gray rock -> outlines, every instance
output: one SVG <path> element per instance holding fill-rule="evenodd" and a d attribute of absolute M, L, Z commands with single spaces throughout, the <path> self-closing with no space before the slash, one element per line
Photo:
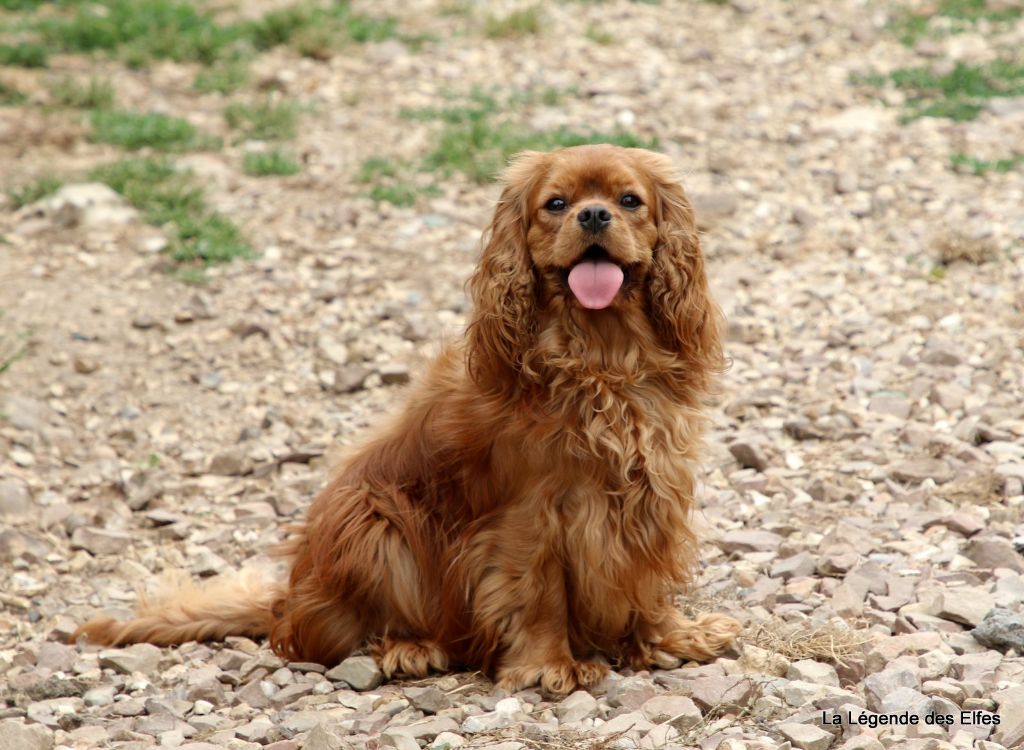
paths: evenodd
<path fill-rule="evenodd" d="M 410 380 L 410 373 L 409 369 L 406 365 L 399 363 L 390 363 L 376 368 L 383 384 L 390 385 L 407 384 Z"/>
<path fill-rule="evenodd" d="M 412 687 L 404 688 L 402 692 L 412 705 L 425 713 L 434 714 L 451 706 L 450 699 L 439 689 L 434 685 L 426 687 Z"/>
<path fill-rule="evenodd" d="M 930 478 L 938 484 L 942 484 L 951 481 L 955 475 L 953 470 L 947 462 L 937 458 L 921 458 L 899 462 L 890 469 L 890 476 L 897 481 L 908 483 L 920 483 Z"/>
<path fill-rule="evenodd" d="M 784 539 L 777 534 L 771 532 L 758 530 L 734 530 L 724 534 L 718 544 L 722 550 L 729 553 L 738 552 L 748 552 L 771 551 L 777 549 Z"/>
<path fill-rule="evenodd" d="M 333 681 L 343 681 L 356 690 L 361 691 L 372 690 L 383 682 L 384 676 L 376 662 L 371 656 L 354 656 L 346 659 L 337 666 L 326 672 L 326 678 Z"/>
<path fill-rule="evenodd" d="M 685 732 L 700 723 L 703 717 L 701 711 L 691 699 L 684 696 L 668 695 L 659 695 L 645 702 L 641 708 L 641 713 L 650 721 L 656 724 L 670 723 L 674 727 L 681 732 Z"/>
<path fill-rule="evenodd" d="M 34 507 L 27 483 L 16 477 L 0 477 L 0 518 L 8 521 L 28 517 L 34 513 Z"/>
<path fill-rule="evenodd" d="M 379 747 L 384 748 L 393 748 L 396 750 L 420 750 L 420 746 L 417 740 L 407 734 L 403 733 L 401 726 L 394 729 L 383 731 L 380 735 Z"/>
<path fill-rule="evenodd" d="M 919 687 L 920 682 L 914 671 L 894 663 L 882 671 L 867 676 L 863 682 L 867 708 L 873 711 L 880 711 L 882 703 L 886 697 L 901 688 L 907 688 L 916 692 Z"/>
<path fill-rule="evenodd" d="M 729 445 L 730 452 L 737 461 L 742 467 L 754 469 L 757 471 L 763 471 L 767 468 L 769 464 L 767 456 L 762 448 L 755 443 L 745 440 L 738 440 Z"/>
<path fill-rule="evenodd" d="M 156 646 L 145 643 L 139 643 L 124 648 L 103 650 L 99 654 L 99 667 L 104 668 L 110 668 L 122 674 L 131 674 L 135 673 L 150 674 L 156 671 L 162 655 L 161 649 Z"/>
<path fill-rule="evenodd" d="M 461 736 L 451 732 L 442 732 L 436 736 L 432 742 L 427 746 L 427 750 L 449 750 L 452 748 L 461 747 L 466 744 L 466 740 Z"/>
<path fill-rule="evenodd" d="M 82 526 L 75 529 L 70 540 L 72 549 L 83 549 L 95 556 L 122 554 L 135 541 L 135 537 L 128 533 L 95 528 L 93 527 Z"/>
<path fill-rule="evenodd" d="M 992 649 L 1004 652 L 1011 648 L 1015 649 L 1019 653 L 1024 653 L 1024 617 L 1007 609 L 996 607 L 989 611 L 982 622 L 971 631 L 971 635 L 982 645 Z"/>
<path fill-rule="evenodd" d="M 779 724 L 775 727 L 793 746 L 802 750 L 827 750 L 832 744 L 834 740 L 833 735 L 816 726 L 792 722 L 785 722 Z"/>
<path fill-rule="evenodd" d="M 814 558 L 810 553 L 802 552 L 795 555 L 775 561 L 772 566 L 771 575 L 774 578 L 781 578 L 785 580 L 796 577 L 803 577 L 812 576 L 816 570 L 816 563 Z"/>
<path fill-rule="evenodd" d="M 0 750 L 52 750 L 54 743 L 53 732 L 42 725 L 36 724 L 25 724 L 18 720 L 12 719 L 6 719 L 0 722 Z"/>
<path fill-rule="evenodd" d="M 580 690 L 569 695 L 554 707 L 554 711 L 560 722 L 564 723 L 580 721 L 586 719 L 593 718 L 598 715 L 598 704 L 596 699 L 588 692 Z"/>
<path fill-rule="evenodd" d="M 607 703 L 614 708 L 625 708 L 633 711 L 637 710 L 648 700 L 656 695 L 657 691 L 653 681 L 649 678 L 638 676 L 624 678 L 613 683 L 609 688 L 607 695 Z"/>
<path fill-rule="evenodd" d="M 36 666 L 53 671 L 71 672 L 74 665 L 80 656 L 74 647 L 52 641 L 45 641 L 40 646 L 36 658 Z"/>
<path fill-rule="evenodd" d="M 1010 541 L 1000 537 L 984 537 L 980 538 L 972 538 L 964 547 L 963 554 L 981 568 L 994 568 L 1003 567 L 1019 572 L 1024 572 L 1024 561 L 1021 556 L 1014 548 Z"/>
<path fill-rule="evenodd" d="M 981 589 L 974 587 L 960 587 L 939 593 L 932 602 L 931 613 L 938 617 L 974 627 L 981 623 L 985 617 L 995 606 L 995 601 L 992 595 Z"/>
<path fill-rule="evenodd" d="M 627 712 L 616 716 L 595 729 L 593 733 L 599 737 L 616 736 L 621 735 L 625 737 L 638 737 L 652 729 L 655 725 L 648 720 L 639 712 Z"/>
<path fill-rule="evenodd" d="M 830 665 L 812 660 L 805 659 L 792 662 L 786 675 L 787 679 L 796 680 L 837 687 L 840 685 L 836 670 Z"/>

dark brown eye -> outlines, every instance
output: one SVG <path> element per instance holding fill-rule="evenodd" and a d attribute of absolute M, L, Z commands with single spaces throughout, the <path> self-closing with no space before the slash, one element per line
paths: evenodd
<path fill-rule="evenodd" d="M 545 207 L 548 211 L 555 212 L 560 212 L 565 210 L 568 204 L 564 199 L 555 197 L 547 201 Z"/>
<path fill-rule="evenodd" d="M 620 200 L 621 205 L 629 209 L 635 209 L 641 205 L 641 201 L 638 196 L 631 194 L 625 194 Z"/>

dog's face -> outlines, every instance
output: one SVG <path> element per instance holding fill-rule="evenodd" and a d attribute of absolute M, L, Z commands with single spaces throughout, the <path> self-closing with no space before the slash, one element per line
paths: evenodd
<path fill-rule="evenodd" d="M 527 243 L 533 264 L 543 281 L 547 298 L 561 294 L 567 303 L 594 310 L 628 304 L 635 296 L 650 266 L 658 236 L 655 209 L 657 197 L 649 172 L 633 151 L 608 147 L 573 148 L 551 153 L 541 179 L 531 188 L 525 207 L 528 217 Z"/>
<path fill-rule="evenodd" d="M 650 151 L 591 144 L 544 153 L 528 152 L 517 157 L 505 172 L 503 192 L 490 225 L 480 263 L 469 284 L 475 310 L 468 329 L 470 370 L 478 379 L 507 384 L 538 376 L 532 365 L 541 329 L 568 337 L 604 331 L 588 338 L 591 348 L 639 347 L 675 358 L 704 388 L 704 375 L 722 367 L 719 314 L 708 293 L 704 264 L 691 206 L 668 158 Z M 603 334 L 614 328 L 630 333 L 614 342 Z M 636 362 L 639 358 L 625 354 L 621 361 Z"/>

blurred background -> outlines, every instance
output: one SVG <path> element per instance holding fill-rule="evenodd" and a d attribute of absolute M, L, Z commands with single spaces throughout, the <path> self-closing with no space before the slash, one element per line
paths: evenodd
<path fill-rule="evenodd" d="M 130 610 L 134 584 L 172 565 L 208 576 L 263 552 L 302 511 L 338 451 L 401 399 L 401 389 L 441 339 L 458 335 L 467 313 L 464 287 L 497 195 L 494 176 L 516 151 L 602 141 L 661 150 L 675 159 L 697 211 L 713 287 L 729 318 L 730 369 L 710 434 L 703 505 L 708 530 L 701 594 L 744 619 L 752 642 L 774 652 L 792 647 L 789 626 L 821 628 L 831 649 L 787 653 L 836 665 L 844 687 L 862 695 L 864 674 L 889 662 L 858 651 L 864 639 L 929 629 L 959 635 L 985 612 L 951 613 L 934 604 L 935 591 L 1000 598 L 994 566 L 1021 580 L 1016 551 L 1024 492 L 1024 294 L 1024 3 L 1013 0 L 627 0 L 505 3 L 464 0 L 365 2 L 123 0 L 0 0 L 0 563 L 13 572 L 0 578 L 0 661 L 22 685 L 16 707 L 60 665 L 122 700 L 134 688 L 72 655 L 57 661 L 54 640 L 100 609 Z M 42 721 L 60 742 L 86 747 L 114 720 L 101 700 L 75 706 L 84 734 Z M 760 704 L 775 719 L 814 705 L 804 693 Z M 216 701 L 221 732 L 253 717 Z M 698 700 L 707 737 L 723 730 Z M 183 669 L 208 669 L 208 653 L 199 652 Z"/>

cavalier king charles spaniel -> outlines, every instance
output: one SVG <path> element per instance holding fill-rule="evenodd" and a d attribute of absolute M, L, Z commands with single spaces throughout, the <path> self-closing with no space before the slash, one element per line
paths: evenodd
<path fill-rule="evenodd" d="M 662 662 L 665 654 L 684 660 L 707 660 L 728 646 L 740 628 L 731 617 L 709 613 L 690 621 L 675 608 L 674 597 L 692 578 L 697 552 L 692 515 L 703 403 L 723 367 L 720 312 L 711 299 L 692 209 L 667 157 L 645 150 L 592 145 L 518 156 L 504 173 L 504 187 L 468 289 L 474 306 L 464 339 L 446 347 L 410 392 L 405 409 L 350 456 L 310 506 L 306 520 L 285 545 L 291 569 L 287 582 L 270 581 L 248 570 L 198 586 L 185 583 L 140 606 L 136 619 L 121 622 L 106 618 L 89 621 L 75 634 L 108 645 L 142 641 L 163 645 L 234 635 L 268 636 L 271 647 L 284 658 L 332 665 L 359 649 L 369 649 L 387 675 L 418 676 L 455 667 L 482 668 L 509 692 L 535 685 L 559 696 L 600 681 L 611 664 L 643 668 Z"/>

